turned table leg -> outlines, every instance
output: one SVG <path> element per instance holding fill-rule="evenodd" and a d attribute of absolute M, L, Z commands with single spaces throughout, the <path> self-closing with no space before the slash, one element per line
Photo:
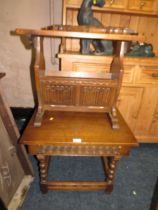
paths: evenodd
<path fill-rule="evenodd" d="M 44 155 L 37 155 L 37 159 L 39 160 L 39 164 L 40 178 L 40 188 L 42 193 L 47 193 L 48 191 L 47 184 L 48 168 L 48 157 Z"/>
<path fill-rule="evenodd" d="M 111 157 L 109 161 L 107 173 L 107 181 L 108 185 L 107 192 L 110 192 L 108 193 L 112 192 L 113 188 L 113 184 L 115 175 L 116 166 L 117 160 L 116 161 L 115 157 Z"/>

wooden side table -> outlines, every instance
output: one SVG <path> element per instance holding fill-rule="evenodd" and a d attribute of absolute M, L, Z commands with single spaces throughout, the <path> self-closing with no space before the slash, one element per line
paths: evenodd
<path fill-rule="evenodd" d="M 65 112 L 52 112 L 46 111 L 44 115 L 41 127 L 34 127 L 33 122 L 33 117 L 26 129 L 20 141 L 20 143 L 28 146 L 29 153 L 32 155 L 36 155 L 39 161 L 40 173 L 40 182 L 41 190 L 44 194 L 49 190 L 106 190 L 109 192 L 112 192 L 115 173 L 116 165 L 117 161 L 123 156 L 128 155 L 131 148 L 138 146 L 138 144 L 135 138 L 120 114 L 118 115 L 120 124 L 120 129 L 113 130 L 110 125 L 108 120 L 108 116 L 104 113 L 93 113 Z M 106 172 L 106 181 L 95 182 L 81 182 L 47 181 L 49 156 L 98 156 L 103 158 Z"/>
<path fill-rule="evenodd" d="M 20 142 L 28 146 L 30 154 L 36 155 L 40 163 L 40 183 L 42 192 L 45 193 L 49 190 L 98 190 L 105 189 L 110 192 L 112 191 L 116 165 L 116 162 L 123 156 L 128 154 L 131 148 L 138 145 L 137 141 L 128 127 L 120 115 L 117 117 L 116 103 L 121 85 L 123 72 L 122 58 L 124 51 L 124 41 L 133 41 L 144 40 L 144 36 L 125 34 L 116 34 L 107 32 L 105 28 L 95 28 L 84 26 L 66 26 L 60 25 L 58 26 L 51 26 L 41 30 L 29 29 L 16 29 L 16 34 L 20 35 L 24 35 L 31 39 L 35 49 L 36 55 L 34 67 L 34 72 L 37 96 L 38 100 L 37 114 L 33 117 L 34 119 L 28 125 Z M 46 37 L 53 37 L 68 38 L 112 40 L 116 42 L 115 53 L 112 60 L 109 73 L 103 72 L 103 74 L 89 74 L 86 70 L 82 72 L 62 72 L 46 71 L 43 47 L 43 39 Z M 51 182 L 47 180 L 49 156 L 96 156 L 103 157 L 106 173 L 106 181 L 96 182 L 71 182 L 55 181 Z M 64 53 L 64 42 L 62 41 L 59 52 Z M 94 56 L 90 59 L 93 63 Z M 119 126 L 117 125 L 119 121 Z"/>

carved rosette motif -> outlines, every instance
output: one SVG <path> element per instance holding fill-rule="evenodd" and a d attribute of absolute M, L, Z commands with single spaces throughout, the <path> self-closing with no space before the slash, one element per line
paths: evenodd
<path fill-rule="evenodd" d="M 106 155 L 113 156 L 120 156 L 121 146 L 86 146 L 79 146 L 81 145 L 75 146 L 53 146 L 45 145 L 43 146 L 39 146 L 39 150 L 37 151 L 41 154 L 54 155 L 71 155 L 88 156 L 86 155 L 93 156 L 102 156 Z"/>

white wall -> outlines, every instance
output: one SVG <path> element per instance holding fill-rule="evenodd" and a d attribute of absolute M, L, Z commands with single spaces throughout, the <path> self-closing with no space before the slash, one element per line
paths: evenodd
<path fill-rule="evenodd" d="M 31 50 L 25 48 L 18 36 L 14 36 L 9 33 L 17 28 L 33 28 L 37 29 L 45 26 L 50 25 L 50 1 L 54 0 L 14 0 L 15 1 L 7 0 L 0 0 L 0 6 L 1 10 L 0 15 L 0 72 L 6 72 L 6 77 L 1 80 L 5 95 L 10 106 L 19 107 L 33 107 L 34 105 L 31 82 L 30 74 Z M 55 15 L 55 23 L 58 24 L 61 22 L 62 10 L 62 6 L 61 0 L 55 1 L 54 17 Z M 49 64 L 47 65 L 50 66 L 51 64 L 51 55 L 50 40 L 47 40 L 46 58 Z M 56 48 L 57 51 L 57 45 Z"/>

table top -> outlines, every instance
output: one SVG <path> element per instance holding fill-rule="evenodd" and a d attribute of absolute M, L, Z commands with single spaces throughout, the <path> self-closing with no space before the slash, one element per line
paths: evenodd
<path fill-rule="evenodd" d="M 34 127 L 33 123 L 34 115 L 31 120 L 27 126 L 20 140 L 20 144 L 33 145 L 120 145 L 133 146 L 137 146 L 138 144 L 133 134 L 123 119 L 120 114 L 118 114 L 120 129 L 112 129 L 107 114 L 103 113 L 96 113 L 62 112 L 50 112 L 46 111 L 43 118 L 41 127 Z"/>
<path fill-rule="evenodd" d="M 112 32 L 112 33 L 105 28 L 101 28 L 89 26 L 82 26 L 54 25 L 55 26 L 50 26 L 44 29 L 35 29 L 17 28 L 16 31 L 15 31 L 17 35 L 30 35 L 34 36 L 53 37 L 58 37 L 77 38 L 82 38 L 99 39 L 108 40 L 127 41 L 139 41 L 144 42 L 145 40 L 145 36 L 143 35 L 136 34 L 120 33 L 116 33 Z"/>

